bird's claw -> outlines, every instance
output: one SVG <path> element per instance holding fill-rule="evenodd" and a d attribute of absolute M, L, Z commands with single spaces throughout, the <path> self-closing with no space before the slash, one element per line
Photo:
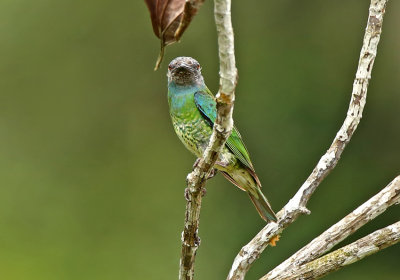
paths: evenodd
<path fill-rule="evenodd" d="M 184 196 L 186 201 L 189 202 L 191 201 L 191 194 L 190 194 L 191 192 L 188 186 L 186 189 L 185 187 Z M 201 195 L 203 198 L 206 194 L 207 193 L 206 188 L 202 187 L 200 190 Z"/>
<path fill-rule="evenodd" d="M 214 168 L 210 170 L 210 172 L 207 177 L 207 180 L 212 178 L 216 175 L 218 170 Z"/>
<path fill-rule="evenodd" d="M 201 159 L 199 158 L 197 158 L 194 163 L 193 165 L 193 169 L 195 169 L 198 165 Z"/>
<path fill-rule="evenodd" d="M 186 189 L 185 187 L 184 196 L 186 201 L 188 202 L 192 201 L 190 199 L 190 191 L 188 187 Z"/>

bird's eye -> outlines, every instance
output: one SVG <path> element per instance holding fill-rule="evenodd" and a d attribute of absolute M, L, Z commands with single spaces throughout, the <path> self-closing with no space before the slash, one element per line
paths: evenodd
<path fill-rule="evenodd" d="M 170 65 L 168 65 L 168 70 L 172 70 L 172 66 Z"/>
<path fill-rule="evenodd" d="M 200 64 L 196 64 L 197 71 L 198 70 L 200 69 Z"/>

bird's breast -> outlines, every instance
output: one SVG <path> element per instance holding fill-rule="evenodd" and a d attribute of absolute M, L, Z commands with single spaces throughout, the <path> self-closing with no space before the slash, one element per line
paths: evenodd
<path fill-rule="evenodd" d="M 190 114 L 185 116 L 180 115 L 176 116 L 172 115 L 173 124 L 175 131 L 179 138 L 188 149 L 197 156 L 200 157 L 203 153 L 208 143 L 212 131 L 211 129 L 200 116 L 196 116 L 196 114 Z"/>
<path fill-rule="evenodd" d="M 197 157 L 201 157 L 207 146 L 212 133 L 212 127 L 207 123 L 197 107 L 194 98 L 194 94 L 200 89 L 191 87 L 179 88 L 171 87 L 168 94 L 168 98 L 170 109 L 170 113 L 175 131 L 179 138 L 188 150 L 195 154 Z"/>

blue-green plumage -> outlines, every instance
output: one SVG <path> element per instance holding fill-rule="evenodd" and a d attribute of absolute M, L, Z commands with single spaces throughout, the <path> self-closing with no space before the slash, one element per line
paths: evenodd
<path fill-rule="evenodd" d="M 200 71 L 200 66 L 197 61 L 192 58 L 186 57 L 179 57 L 170 62 L 168 73 L 168 100 L 173 126 L 178 136 L 185 146 L 189 150 L 198 157 L 201 157 L 208 144 L 217 114 L 215 98 L 206 86 Z M 224 177 L 241 189 L 247 192 L 259 213 L 262 218 L 267 221 L 271 220 L 276 222 L 276 217 L 267 200 L 260 190 L 261 184 L 256 174 L 247 150 L 237 129 L 234 127 L 231 134 L 222 150 L 218 159 L 214 167 L 222 172 Z"/>

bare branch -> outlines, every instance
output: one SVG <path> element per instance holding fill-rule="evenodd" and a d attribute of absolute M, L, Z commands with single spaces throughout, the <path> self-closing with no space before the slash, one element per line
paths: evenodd
<path fill-rule="evenodd" d="M 301 279 L 308 280 L 320 278 L 345 266 L 351 264 L 379 251 L 400 242 L 400 221 L 395 223 L 382 229 L 376 231 L 352 243 L 315 260 L 301 266 L 292 271 L 286 271 L 277 278 L 278 279 L 286 280 L 293 279 Z M 264 280 L 271 279 L 266 276 L 260 279 Z"/>
<path fill-rule="evenodd" d="M 388 0 L 371 0 L 369 11 L 369 16 L 359 60 L 358 66 L 354 83 L 347 115 L 342 126 L 338 132 L 327 152 L 323 155 L 310 175 L 294 196 L 277 215 L 278 219 L 278 223 L 268 223 L 248 244 L 243 247 L 235 259 L 227 279 L 234 280 L 243 279 L 252 264 L 260 255 L 268 245 L 271 238 L 281 233 L 286 227 L 292 223 L 302 214 L 311 212 L 306 207 L 307 203 L 311 196 L 322 181 L 337 164 L 343 151 L 356 129 L 362 117 L 362 113 L 366 102 L 367 89 L 376 55 L 382 29 L 383 18 L 386 6 Z"/>
<path fill-rule="evenodd" d="M 319 257 L 350 235 L 356 231 L 362 226 L 372 220 L 377 216 L 381 214 L 389 207 L 400 202 L 400 176 L 397 176 L 391 183 L 370 199 L 323 233 L 282 263 L 267 274 L 264 279 L 272 280 L 270 279 L 281 280 L 283 275 L 290 271 L 293 271 L 300 266 L 313 260 Z"/>
<path fill-rule="evenodd" d="M 199 162 L 191 173 L 187 177 L 187 200 L 184 230 L 182 233 L 182 248 L 180 266 L 179 279 L 193 279 L 194 271 L 194 263 L 197 249 L 200 244 L 200 239 L 198 235 L 199 221 L 202 195 L 201 193 L 211 169 L 218 157 L 220 151 L 230 134 L 233 126 L 233 121 L 232 116 L 234 100 L 234 94 L 237 78 L 237 72 L 235 64 L 234 47 L 234 38 L 231 20 L 231 0 L 215 0 L 215 7 L 214 9 L 218 38 L 220 65 L 220 89 L 217 95 L 217 109 L 218 113 L 211 138 L 208 146 Z"/>

